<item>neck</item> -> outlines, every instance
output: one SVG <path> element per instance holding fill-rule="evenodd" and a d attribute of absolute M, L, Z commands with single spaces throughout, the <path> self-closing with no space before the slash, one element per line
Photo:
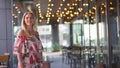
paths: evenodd
<path fill-rule="evenodd" d="M 28 29 L 27 27 L 26 31 L 28 35 L 33 35 L 34 32 L 32 28 L 30 29 L 31 28 Z"/>
<path fill-rule="evenodd" d="M 27 32 L 28 36 L 32 36 L 34 34 L 33 30 L 29 30 L 31 29 L 27 30 L 26 29 L 26 34 Z"/>
<path fill-rule="evenodd" d="M 27 26 L 27 31 L 33 31 L 32 27 L 31 26 Z"/>

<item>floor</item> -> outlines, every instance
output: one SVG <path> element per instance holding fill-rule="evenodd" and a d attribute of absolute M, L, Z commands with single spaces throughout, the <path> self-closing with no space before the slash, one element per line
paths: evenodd
<path fill-rule="evenodd" d="M 69 62 L 64 61 L 63 63 L 62 58 L 62 53 L 60 52 L 53 52 L 55 53 L 49 52 L 51 53 L 47 52 L 49 53 L 43 53 L 44 61 L 50 61 L 50 67 L 48 68 L 72 68 L 70 67 L 71 65 L 67 63 Z M 84 67 L 83 67 L 83 63 L 80 67 L 76 67 L 78 68 L 89 68 L 89 66 L 88 65 L 84 65 Z M 17 68 L 17 64 L 15 64 L 17 62 L 14 62 L 14 66 L 13 68 Z M 92 68 L 94 68 L 93 66 Z M 74 68 L 74 67 L 73 66 L 73 68 Z"/>
<path fill-rule="evenodd" d="M 70 66 L 72 65 L 68 64 L 67 60 L 66 62 L 65 60 L 66 60 L 65 58 L 64 63 L 62 60 L 62 53 L 60 52 L 55 52 L 53 53 L 44 53 L 44 57 L 46 57 L 44 59 L 48 61 L 50 61 L 50 68 L 71 68 Z M 76 68 L 96 68 L 94 67 L 90 67 L 87 65 L 80 64 L 82 65 L 77 65 L 77 67 Z M 75 68 L 73 66 L 72 68 Z M 79 66 L 80 66 L 81 67 L 79 67 Z"/>
<path fill-rule="evenodd" d="M 44 60 L 46 60 L 51 61 L 50 66 L 50 68 L 70 68 L 69 64 L 66 63 L 62 61 L 62 53 L 61 52 L 58 52 L 54 53 L 49 53 L 45 54 L 47 57 L 48 58 Z"/>

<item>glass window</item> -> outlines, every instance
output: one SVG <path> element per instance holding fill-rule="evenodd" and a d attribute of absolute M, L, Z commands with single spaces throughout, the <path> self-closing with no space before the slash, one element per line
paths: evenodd
<path fill-rule="evenodd" d="M 69 35 L 70 32 L 69 29 L 70 31 L 69 26 L 70 25 L 64 24 L 59 24 L 59 43 L 61 46 L 65 46 L 66 47 L 70 46 L 70 39 L 69 41 L 70 37 L 70 33 Z"/>
<path fill-rule="evenodd" d="M 77 46 L 83 45 L 83 25 L 82 27 L 83 23 L 82 25 L 83 21 L 84 20 L 75 20 L 73 23 L 73 32 L 72 30 L 73 34 L 73 44 Z"/>
<path fill-rule="evenodd" d="M 42 41 L 43 47 L 47 52 L 52 52 L 52 32 L 51 25 L 41 25 L 43 26 L 38 26 L 38 30 L 41 41 Z"/>

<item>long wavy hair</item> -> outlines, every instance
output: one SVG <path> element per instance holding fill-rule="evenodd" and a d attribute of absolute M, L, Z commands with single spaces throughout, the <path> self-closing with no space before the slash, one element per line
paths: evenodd
<path fill-rule="evenodd" d="M 33 21 L 34 25 L 33 23 L 32 28 L 34 31 L 37 31 L 37 24 L 35 20 L 34 14 L 31 12 L 25 12 L 22 18 L 21 23 L 21 28 L 26 31 L 27 29 L 27 25 L 25 23 L 25 17 L 27 14 L 31 14 L 33 17 Z"/>

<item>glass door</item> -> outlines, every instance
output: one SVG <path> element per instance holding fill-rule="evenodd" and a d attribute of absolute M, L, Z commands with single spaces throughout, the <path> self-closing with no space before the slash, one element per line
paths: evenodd
<path fill-rule="evenodd" d="M 119 39 L 119 10 L 120 12 L 119 8 L 120 4 L 119 0 L 106 0 L 106 2 L 103 2 L 99 5 L 97 7 L 98 12 L 97 13 L 98 17 L 97 21 L 98 19 L 98 40 L 99 38 L 98 42 L 98 46 L 97 49 L 99 53 L 102 53 L 98 55 L 98 63 L 99 63 L 103 64 L 98 66 L 101 67 L 99 66 L 104 66 L 106 68 L 119 68 L 120 57 L 119 52 L 119 41 L 118 43 Z"/>
<path fill-rule="evenodd" d="M 108 58 L 107 54 L 108 56 L 108 37 L 107 32 L 108 34 L 107 30 L 108 29 L 107 26 L 106 16 L 107 18 L 106 13 L 106 3 L 104 2 L 102 2 L 98 5 L 96 5 L 96 12 L 97 26 L 97 45 L 96 50 L 97 48 L 96 52 L 97 56 L 96 54 L 97 58 L 97 65 L 96 65 L 98 68 L 105 67 L 105 65 L 107 65 Z"/>
<path fill-rule="evenodd" d="M 119 66 L 120 60 L 120 49 L 119 51 L 120 46 L 118 45 L 120 45 L 119 40 L 120 42 L 120 33 L 119 35 L 120 29 L 119 30 L 120 26 L 119 28 L 120 23 L 119 25 L 120 19 L 120 0 L 110 0 L 108 8 L 108 13 L 109 11 L 108 15 L 109 13 L 108 17 L 109 23 L 109 27 L 108 25 L 109 29 L 108 28 L 109 32 L 109 38 L 110 36 L 109 41 L 109 46 L 112 48 L 108 50 L 112 51 L 111 52 L 111 59 L 108 59 L 112 61 L 110 62 L 112 65 L 112 67 L 110 68 L 115 68 L 113 67 L 118 68 L 120 68 L 120 64 Z"/>

